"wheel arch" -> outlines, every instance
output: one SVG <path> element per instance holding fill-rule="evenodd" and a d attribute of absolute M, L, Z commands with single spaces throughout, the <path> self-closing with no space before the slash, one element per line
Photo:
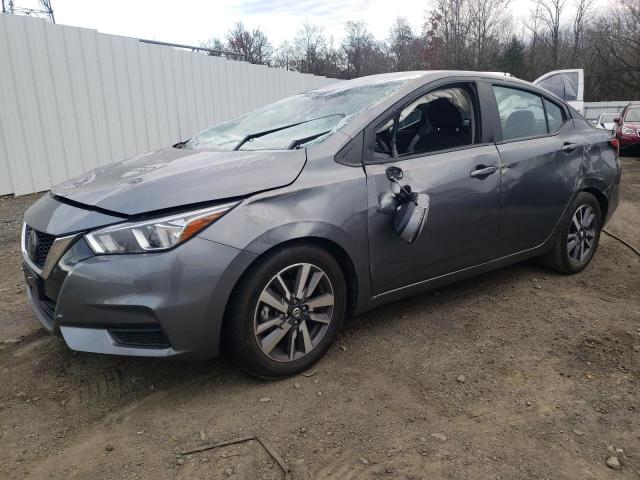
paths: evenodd
<path fill-rule="evenodd" d="M 589 187 L 582 188 L 581 191 L 592 194 L 597 200 L 601 210 L 603 222 L 603 225 L 606 220 L 608 213 L 609 204 L 609 200 L 607 196 L 599 189 L 594 186 L 587 186 Z"/>

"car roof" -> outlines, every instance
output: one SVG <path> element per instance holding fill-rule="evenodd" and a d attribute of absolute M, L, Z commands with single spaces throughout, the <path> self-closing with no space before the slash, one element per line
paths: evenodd
<path fill-rule="evenodd" d="M 340 80 L 322 87 L 313 90 L 316 91 L 326 91 L 337 90 L 359 86 L 363 86 L 404 80 L 408 83 L 424 83 L 435 79 L 455 76 L 491 78 L 533 85 L 530 83 L 519 79 L 505 72 L 493 72 L 450 70 L 422 70 L 420 71 L 413 71 L 384 73 L 360 77 L 348 80 Z"/>

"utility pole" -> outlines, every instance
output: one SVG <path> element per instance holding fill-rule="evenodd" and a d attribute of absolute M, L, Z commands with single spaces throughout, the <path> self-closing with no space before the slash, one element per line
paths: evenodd
<path fill-rule="evenodd" d="M 14 0 L 2 0 L 2 13 L 30 16 L 38 17 L 42 17 L 52 23 L 55 23 L 55 18 L 51 4 L 51 0 L 39 0 L 40 8 L 23 7 L 16 5 Z"/>

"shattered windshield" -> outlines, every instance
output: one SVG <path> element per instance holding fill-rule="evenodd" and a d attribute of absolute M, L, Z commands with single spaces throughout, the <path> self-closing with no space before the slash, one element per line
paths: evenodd
<path fill-rule="evenodd" d="M 319 89 L 296 95 L 258 109 L 239 118 L 218 125 L 202 132 L 186 142 L 183 148 L 190 149 L 235 150 L 271 150 L 305 148 L 313 143 L 320 142 L 340 128 L 353 117 L 366 108 L 380 101 L 395 91 L 410 78 L 381 81 L 376 83 L 350 85 L 349 81 L 329 88 Z"/>

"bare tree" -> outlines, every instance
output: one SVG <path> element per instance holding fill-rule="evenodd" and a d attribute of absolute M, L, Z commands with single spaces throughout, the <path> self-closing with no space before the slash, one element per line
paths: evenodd
<path fill-rule="evenodd" d="M 294 39 L 293 44 L 295 54 L 297 70 L 308 73 L 322 75 L 324 64 L 324 59 L 326 48 L 326 40 L 324 36 L 322 28 L 309 22 L 305 22 Z"/>
<path fill-rule="evenodd" d="M 428 12 L 424 30 L 427 43 L 431 49 L 440 49 L 440 55 L 435 55 L 431 58 L 446 68 L 462 69 L 468 67 L 468 50 L 467 46 L 470 23 L 469 0 L 437 0 L 434 7 Z"/>
<path fill-rule="evenodd" d="M 296 66 L 296 60 L 295 51 L 293 46 L 290 42 L 285 40 L 276 50 L 275 48 L 272 58 L 272 65 L 276 67 L 283 68 L 287 70 L 295 70 Z"/>
<path fill-rule="evenodd" d="M 333 38 L 325 37 L 322 27 L 306 22 L 300 29 L 293 40 L 285 42 L 274 52 L 264 33 L 259 30 L 248 31 L 240 22 L 229 31 L 225 42 L 213 37 L 202 45 L 217 50 L 231 50 L 243 54 L 253 63 L 270 63 L 278 67 L 337 78 L 350 78 L 388 71 L 399 71 L 423 68 L 502 70 L 530 80 L 553 69 L 574 67 L 585 69 L 586 86 L 585 95 L 588 100 L 623 99 L 637 99 L 640 82 L 640 0 L 622 0 L 614 7 L 598 8 L 594 0 L 571 0 L 575 8 L 566 8 L 566 0 L 537 0 L 520 33 L 515 33 L 515 22 L 509 15 L 510 0 L 435 0 L 433 7 L 428 11 L 421 35 L 415 34 L 406 18 L 395 18 L 385 43 L 376 39 L 362 22 L 346 22 L 343 42 L 336 48 Z"/>
<path fill-rule="evenodd" d="M 551 58 L 552 68 L 557 68 L 559 64 L 561 40 L 561 19 L 565 6 L 566 0 L 537 0 L 535 14 L 542 28 L 540 31 L 532 32 L 551 50 Z"/>
<path fill-rule="evenodd" d="M 387 48 L 389 57 L 390 69 L 397 71 L 406 71 L 420 68 L 420 51 L 422 47 L 421 40 L 413 31 L 408 21 L 405 17 L 397 17 L 391 29 L 387 41 Z"/>
<path fill-rule="evenodd" d="M 227 49 L 226 45 L 218 38 L 213 37 L 203 42 L 200 42 L 200 46 L 213 50 L 218 52 L 213 52 L 211 51 L 206 54 L 213 56 L 223 56 L 222 52 Z"/>
<path fill-rule="evenodd" d="M 468 41 L 471 52 L 473 68 L 481 70 L 493 67 L 495 63 L 495 53 L 499 47 L 500 43 L 508 39 L 511 20 L 509 13 L 510 0 L 483 0 L 485 1 L 469 2 L 469 24 L 470 28 Z"/>
<path fill-rule="evenodd" d="M 591 18 L 592 11 L 595 0 L 576 0 L 574 3 L 576 10 L 572 30 L 573 37 L 572 60 L 573 65 L 577 64 L 580 56 L 584 51 L 583 41 L 585 32 L 589 25 Z"/>
<path fill-rule="evenodd" d="M 592 41 L 592 47 L 599 61 L 599 76 L 606 81 L 608 94 L 633 99 L 638 97 L 640 82 L 640 0 L 622 0 L 618 6 L 607 11 L 605 15 L 600 16 L 594 24 L 589 36 Z"/>
<path fill-rule="evenodd" d="M 245 28 L 242 22 L 238 22 L 227 34 L 227 48 L 231 51 L 244 54 L 246 60 L 251 63 L 260 64 L 268 64 L 272 55 L 273 49 L 265 34 L 259 28 L 249 31 Z"/>
<path fill-rule="evenodd" d="M 362 22 L 356 22 L 348 21 L 346 24 L 346 34 L 342 44 L 342 49 L 345 59 L 345 71 L 347 78 L 353 78 L 365 75 L 387 71 L 388 67 L 384 53 L 380 45 Z"/>

